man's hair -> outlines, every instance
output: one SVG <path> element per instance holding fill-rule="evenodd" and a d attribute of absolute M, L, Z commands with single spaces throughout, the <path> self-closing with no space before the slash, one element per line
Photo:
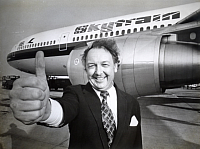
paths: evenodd
<path fill-rule="evenodd" d="M 86 60 L 88 53 L 91 49 L 98 48 L 102 48 L 108 51 L 112 55 L 113 61 L 114 63 L 118 63 L 118 66 L 120 62 L 119 57 L 119 50 L 116 43 L 114 39 L 100 39 L 95 41 L 94 41 L 91 46 L 87 48 L 84 52 L 82 56 L 82 62 L 85 67 L 86 61 Z"/>

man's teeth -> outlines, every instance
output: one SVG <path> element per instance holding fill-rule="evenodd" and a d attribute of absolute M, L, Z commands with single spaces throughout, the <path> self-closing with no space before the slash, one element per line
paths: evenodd
<path fill-rule="evenodd" d="M 103 80 L 105 78 L 95 78 L 98 80 Z"/>
<path fill-rule="evenodd" d="M 105 79 L 103 78 L 105 77 L 100 77 L 102 78 L 97 78 L 95 79 L 100 81 Z"/>

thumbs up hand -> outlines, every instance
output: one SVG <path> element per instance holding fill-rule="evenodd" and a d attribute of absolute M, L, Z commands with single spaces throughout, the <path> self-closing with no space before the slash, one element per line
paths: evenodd
<path fill-rule="evenodd" d="M 20 121 L 25 124 L 33 124 L 40 121 L 46 120 L 49 116 L 51 112 L 51 108 L 49 98 L 49 88 L 46 80 L 45 67 L 44 52 L 40 51 L 36 53 L 35 63 L 36 71 L 36 72 L 35 76 L 33 76 L 26 78 L 22 78 L 18 79 L 13 83 L 13 87 L 9 95 L 11 102 L 10 106 L 16 119 Z"/>

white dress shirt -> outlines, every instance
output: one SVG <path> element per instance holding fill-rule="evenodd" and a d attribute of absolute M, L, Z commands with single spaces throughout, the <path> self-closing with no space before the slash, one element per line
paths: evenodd
<path fill-rule="evenodd" d="M 61 106 L 57 101 L 50 98 L 49 101 L 50 99 L 51 107 L 51 113 L 48 119 L 44 121 L 40 121 L 43 123 L 45 123 L 49 125 L 50 126 L 54 127 L 58 127 L 61 122 L 62 122 L 63 114 L 63 110 Z M 109 94 L 109 96 L 107 98 L 107 103 L 109 107 L 112 111 L 116 125 L 116 129 L 117 127 L 117 95 L 116 90 L 114 86 L 111 87 L 111 88 L 107 90 Z M 95 88 L 94 90 L 98 96 L 101 102 L 102 102 L 102 97 L 100 95 L 100 91 L 97 91 Z"/>
<path fill-rule="evenodd" d="M 58 127 L 61 122 L 62 122 L 63 114 L 63 110 L 59 102 L 50 98 L 49 98 L 51 105 L 51 113 L 48 119 L 44 121 L 41 121 L 41 123 L 45 123 L 49 125 L 50 126 L 54 127 Z"/>

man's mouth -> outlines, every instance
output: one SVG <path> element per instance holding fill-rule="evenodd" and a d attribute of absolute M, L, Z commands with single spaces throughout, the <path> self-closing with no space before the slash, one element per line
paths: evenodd
<path fill-rule="evenodd" d="M 107 77 L 106 76 L 104 77 L 94 77 L 92 78 L 96 80 L 94 81 L 100 82 L 105 81 L 103 80 Z"/>

